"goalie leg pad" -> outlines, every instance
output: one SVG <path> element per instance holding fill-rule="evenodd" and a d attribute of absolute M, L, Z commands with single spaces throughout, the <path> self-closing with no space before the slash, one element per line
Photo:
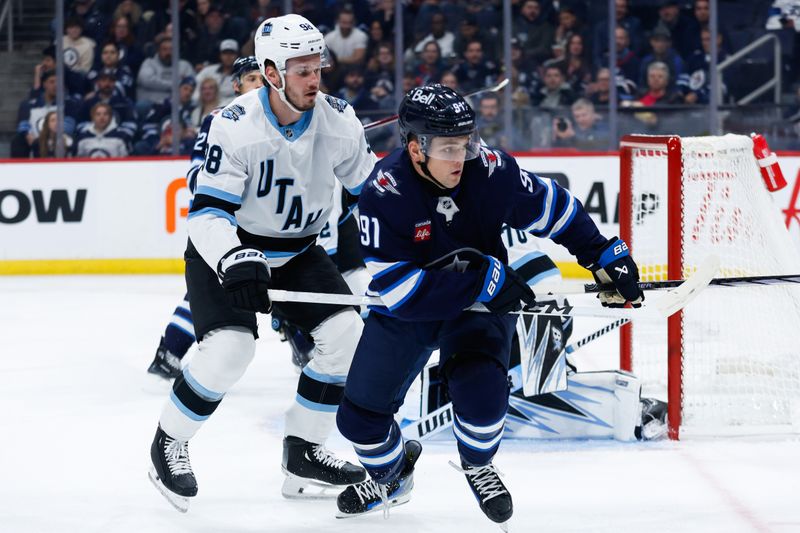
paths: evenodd
<path fill-rule="evenodd" d="M 312 360 L 305 366 L 299 378 L 296 399 L 287 413 L 285 428 L 285 436 L 295 436 L 314 443 L 321 443 L 325 441 L 333 428 L 336 411 L 343 394 L 346 377 L 363 328 L 363 323 L 359 315 L 349 307 L 329 317 L 311 331 L 315 344 Z"/>
<path fill-rule="evenodd" d="M 495 360 L 479 353 L 460 353 L 450 358 L 445 365 L 444 372 L 455 415 L 453 428 L 462 462 L 471 465 L 478 466 L 488 464 L 496 453 L 502 437 L 506 413 L 508 406 L 508 382 L 506 370 Z"/>
<path fill-rule="evenodd" d="M 255 355 L 255 339 L 251 330 L 243 327 L 227 327 L 208 332 L 199 344 L 197 353 L 173 385 L 173 390 L 163 409 L 159 422 L 163 430 L 172 437 L 179 440 L 189 440 L 218 406 L 224 395 L 243 375 Z"/>

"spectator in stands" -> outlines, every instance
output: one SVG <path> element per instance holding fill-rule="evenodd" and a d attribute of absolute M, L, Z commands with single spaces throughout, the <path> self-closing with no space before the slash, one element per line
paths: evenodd
<path fill-rule="evenodd" d="M 630 47 L 634 55 L 641 53 L 645 43 L 641 20 L 629 14 L 629 0 L 615 0 L 616 28 L 622 28 L 626 31 L 628 43 L 625 47 Z M 595 65 L 608 64 L 607 60 L 608 54 L 608 30 L 607 19 L 594 23 L 593 42 L 593 56 Z"/>
<path fill-rule="evenodd" d="M 591 81 L 592 67 L 583 40 L 583 36 L 579 33 L 574 33 L 568 38 L 566 53 L 564 61 L 566 76 L 566 81 L 571 87 L 573 92 L 577 95 L 583 95 L 585 88 Z"/>
<path fill-rule="evenodd" d="M 212 4 L 208 9 L 202 25 L 198 29 L 198 36 L 196 41 L 193 46 L 191 57 L 197 71 L 216 61 L 219 55 L 220 45 L 225 39 L 233 39 L 238 41 L 238 26 L 224 17 L 226 16 L 219 6 Z"/>
<path fill-rule="evenodd" d="M 611 74 L 609 69 L 604 67 L 597 70 L 593 82 L 586 87 L 585 96 L 593 105 L 606 106 L 610 105 L 610 94 Z"/>
<path fill-rule="evenodd" d="M 56 91 L 57 81 L 54 71 L 46 71 L 42 73 L 41 86 L 41 91 L 28 100 L 22 102 L 19 107 L 17 131 L 11 142 L 10 150 L 12 158 L 28 158 L 31 152 L 31 146 L 39 136 L 47 113 L 56 110 Z M 64 132 L 69 135 L 74 134 L 77 112 L 77 104 L 73 98 L 66 98 L 64 113 Z"/>
<path fill-rule="evenodd" d="M 414 48 L 415 54 L 421 54 L 426 44 L 430 42 L 437 42 L 440 52 L 440 57 L 445 60 L 451 60 L 454 56 L 454 47 L 455 37 L 453 33 L 446 30 L 444 13 L 438 12 L 432 15 L 430 24 L 431 32 L 420 40 Z"/>
<path fill-rule="evenodd" d="M 359 65 L 363 64 L 366 58 L 366 48 L 368 40 L 368 36 L 362 31 L 355 26 L 355 16 L 353 11 L 349 7 L 345 7 L 339 12 L 336 25 L 334 30 L 326 34 L 324 38 L 327 47 L 335 53 L 339 64 L 344 65 Z"/>
<path fill-rule="evenodd" d="M 87 80 L 91 87 L 96 81 L 101 71 L 110 71 L 114 73 L 116 88 L 122 96 L 133 99 L 135 96 L 135 86 L 133 76 L 129 67 L 120 63 L 119 50 L 116 43 L 112 42 L 107 42 L 102 47 L 100 58 L 100 66 L 91 70 L 87 76 Z"/>
<path fill-rule="evenodd" d="M 668 29 L 662 26 L 657 26 L 652 33 L 650 37 L 650 42 L 652 49 L 652 53 L 644 57 L 641 62 L 638 83 L 640 87 L 646 85 L 650 63 L 659 62 L 666 64 L 669 69 L 670 89 L 674 89 L 678 77 L 685 72 L 685 64 L 682 58 L 672 47 L 672 38 Z"/>
<path fill-rule="evenodd" d="M 568 83 L 566 83 L 564 73 L 558 65 L 550 65 L 545 68 L 541 88 L 531 95 L 531 101 L 532 105 L 547 109 L 557 109 L 569 105 L 575 100 L 575 96 Z"/>
<path fill-rule="evenodd" d="M 136 43 L 136 39 L 132 29 L 132 25 L 129 19 L 125 15 L 114 19 L 110 28 L 108 40 L 117 44 L 119 52 L 120 62 L 129 67 L 132 73 L 136 76 L 144 59 L 144 54 L 140 46 Z"/>
<path fill-rule="evenodd" d="M 366 49 L 368 53 L 373 53 L 381 43 L 387 42 L 387 37 L 379 20 L 372 20 L 369 25 L 368 37 L 368 41 Z"/>
<path fill-rule="evenodd" d="M 516 73 L 517 78 L 516 83 L 520 90 L 524 90 L 527 94 L 529 99 L 530 94 L 537 90 L 540 85 L 541 80 L 538 73 L 538 66 L 524 54 L 523 50 L 517 38 L 513 37 L 511 40 L 511 52 L 512 68 Z"/>
<path fill-rule="evenodd" d="M 552 56 L 551 49 L 555 36 L 555 29 L 541 13 L 541 4 L 539 0 L 525 0 L 522 4 L 519 17 L 515 18 L 512 24 L 513 36 L 519 40 L 526 58 L 537 64 L 541 64 Z"/>
<path fill-rule="evenodd" d="M 363 105 L 361 109 L 373 111 L 393 111 L 397 106 L 394 96 L 394 87 L 391 81 L 382 79 L 369 89 L 369 102 Z"/>
<path fill-rule="evenodd" d="M 90 125 L 91 111 L 98 103 L 108 104 L 112 111 L 112 115 L 121 132 L 131 141 L 134 137 L 137 129 L 133 106 L 132 102 L 116 89 L 116 72 L 112 69 L 100 71 L 95 82 L 95 90 L 82 104 L 78 117 L 78 131 L 80 132 Z"/>
<path fill-rule="evenodd" d="M 82 130 L 77 137 L 74 148 L 74 152 L 77 157 L 103 158 L 118 157 L 125 157 L 129 155 L 130 151 L 129 145 L 130 139 L 115 123 L 110 105 L 103 102 L 98 102 L 91 108 L 91 123 L 89 127 Z"/>
<path fill-rule="evenodd" d="M 572 118 L 560 116 L 553 119 L 553 147 L 568 147 L 586 151 L 607 149 L 609 144 L 609 131 L 607 125 L 595 111 L 594 105 L 588 100 L 581 97 L 572 104 L 571 109 Z"/>
<path fill-rule="evenodd" d="M 83 33 L 86 37 L 91 39 L 96 42 L 102 42 L 108 27 L 108 19 L 96 6 L 94 0 L 73 0 L 68 17 L 76 17 L 80 19 L 82 23 Z"/>
<path fill-rule="evenodd" d="M 516 66 L 512 65 L 511 69 L 510 80 L 512 91 L 512 105 L 514 109 L 525 108 L 530 105 L 530 93 L 527 87 L 520 83 L 520 72 Z"/>
<path fill-rule="evenodd" d="M 202 82 L 208 78 L 212 78 L 216 81 L 219 88 L 219 95 L 220 105 L 224 106 L 231 102 L 235 97 L 233 86 L 233 65 L 237 57 L 239 50 L 238 43 L 232 39 L 226 39 L 221 42 L 219 52 L 219 63 L 213 64 L 206 67 L 197 74 L 196 79 L 198 85 L 202 88 Z M 199 97 L 199 88 L 193 96 L 196 101 Z"/>
<path fill-rule="evenodd" d="M 666 105 L 679 103 L 683 100 L 679 94 L 670 89 L 671 83 L 669 78 L 671 74 L 668 65 L 660 61 L 656 61 L 647 66 L 647 79 L 646 88 L 641 92 L 640 97 L 637 101 L 646 107 L 657 105 Z"/>
<path fill-rule="evenodd" d="M 688 104 L 709 104 L 711 91 L 709 66 L 710 62 L 711 34 L 710 29 L 704 27 L 701 31 L 701 39 L 703 50 L 695 52 L 688 61 L 686 72 L 680 76 L 677 82 L 678 90 L 682 93 L 684 102 Z M 722 51 L 723 39 L 722 33 L 717 33 L 718 62 L 722 62 L 727 55 Z M 721 78 L 722 102 L 727 102 L 727 87 Z"/>
<path fill-rule="evenodd" d="M 166 122 L 171 118 L 171 99 L 167 98 L 159 105 L 154 106 L 144 118 L 142 126 L 142 138 L 135 144 L 134 151 L 135 155 L 154 155 L 159 153 L 159 144 L 162 139 L 162 135 Z M 179 117 L 183 126 L 191 123 L 191 115 L 196 106 L 192 98 L 196 85 L 195 79 L 191 76 L 183 79 L 179 88 Z M 185 127 L 181 129 L 183 135 L 182 142 L 191 143 L 199 130 L 191 127 Z M 171 148 L 171 138 L 168 142 Z M 185 153 L 181 147 L 181 153 Z M 189 150 L 191 151 L 191 144 Z"/>
<path fill-rule="evenodd" d="M 115 20 L 122 16 L 126 17 L 134 27 L 138 25 L 142 15 L 142 8 L 135 0 L 121 0 L 112 15 L 112 19 Z"/>
<path fill-rule="evenodd" d="M 631 47 L 628 30 L 621 26 L 617 26 L 615 30 L 615 36 L 617 51 L 617 56 L 616 65 L 620 72 L 620 74 L 635 84 L 639 84 L 640 74 L 640 65 L 641 61 L 639 57 Z M 608 65 L 607 53 L 601 64 Z"/>
<path fill-rule="evenodd" d="M 219 107 L 221 102 L 219 93 L 220 89 L 219 85 L 215 79 L 209 77 L 198 83 L 199 89 L 199 97 L 197 101 L 197 105 L 191 113 L 188 126 L 193 128 L 199 130 L 205 117 L 214 110 Z"/>
<path fill-rule="evenodd" d="M 456 67 L 454 71 L 462 90 L 468 93 L 485 87 L 492 84 L 498 73 L 497 69 L 494 63 L 485 59 L 483 54 L 482 45 L 480 41 L 476 39 L 468 43 L 464 55 L 464 61 Z"/>
<path fill-rule="evenodd" d="M 402 90 L 403 94 L 407 93 L 416 86 L 415 82 L 415 78 L 413 74 L 407 73 L 403 77 L 403 81 Z"/>
<path fill-rule="evenodd" d="M 496 50 L 493 38 L 479 26 L 476 18 L 472 15 L 467 15 L 462 20 L 459 28 L 459 32 L 454 41 L 454 53 L 456 57 L 462 57 L 469 42 L 476 39 L 481 42 L 485 57 L 493 61 L 497 61 Z"/>
<path fill-rule="evenodd" d="M 364 76 L 360 68 L 355 65 L 349 65 L 344 68 L 343 81 L 343 86 L 335 95 L 353 106 L 354 110 L 359 111 L 369 106 L 369 101 L 370 93 L 364 82 Z"/>
<path fill-rule="evenodd" d="M 416 80 L 415 83 L 419 86 L 438 83 L 445 68 L 444 62 L 442 61 L 441 52 L 437 41 L 433 40 L 426 43 L 420 54 L 420 59 L 412 70 Z"/>
<path fill-rule="evenodd" d="M 57 119 L 57 111 L 50 111 L 47 114 L 43 123 L 41 132 L 36 140 L 31 146 L 33 158 L 52 158 L 56 157 Z M 71 148 L 74 141 L 70 135 L 63 134 L 64 142 L 65 154 L 71 153 Z"/>
<path fill-rule="evenodd" d="M 459 93 L 459 94 L 463 94 L 463 92 L 458 85 L 458 80 L 455 74 L 451 71 L 445 71 L 442 75 L 440 81 L 441 84 L 446 86 Z"/>
<path fill-rule="evenodd" d="M 489 92 L 481 95 L 478 106 L 478 114 L 476 123 L 479 135 L 484 142 L 489 146 L 502 148 L 508 150 L 509 146 L 508 140 L 504 133 L 503 119 L 500 115 L 500 98 L 498 94 Z"/>
<path fill-rule="evenodd" d="M 159 138 L 153 155 L 172 155 L 172 126 L 171 119 L 167 118 L 162 125 Z M 195 135 L 187 135 L 186 131 L 196 131 L 192 128 L 185 127 L 180 123 L 179 140 L 179 153 L 182 155 L 191 155 L 194 143 Z"/>
<path fill-rule="evenodd" d="M 678 54 L 683 58 L 688 58 L 695 50 L 700 49 L 699 34 L 700 27 L 697 20 L 693 17 L 681 13 L 680 4 L 679 0 L 662 0 L 659 9 L 659 19 L 654 30 L 664 29 L 668 31 L 671 37 Z M 670 72 L 673 76 L 681 74 L 679 72 Z"/>
<path fill-rule="evenodd" d="M 80 18 L 72 17 L 65 22 L 65 34 L 63 38 L 64 63 L 67 68 L 85 75 L 90 71 L 94 62 L 94 53 L 96 44 L 94 40 L 83 35 L 83 24 Z"/>
<path fill-rule="evenodd" d="M 568 41 L 571 35 L 578 33 L 582 35 L 584 43 L 588 42 L 587 32 L 582 21 L 579 17 L 578 10 L 570 4 L 561 2 L 558 14 L 558 25 L 555 30 L 554 38 L 554 42 L 563 46 L 566 51 Z"/>
<path fill-rule="evenodd" d="M 395 70 L 394 55 L 392 45 L 388 43 L 380 43 L 376 48 L 373 56 L 368 62 L 365 74 L 366 82 L 369 87 L 374 87 L 378 81 L 383 80 L 387 81 L 394 85 Z"/>
<path fill-rule="evenodd" d="M 172 87 L 172 39 L 162 37 L 157 42 L 157 53 L 143 62 L 137 78 L 137 107 L 139 116 L 145 115 L 148 109 L 154 104 L 162 102 L 170 96 Z M 190 64 L 184 60 L 180 60 L 178 64 L 179 77 L 182 79 L 188 76 L 192 76 L 194 72 Z"/>
<path fill-rule="evenodd" d="M 50 45 L 41 52 L 43 56 L 41 62 L 34 67 L 34 77 L 30 97 L 33 98 L 41 92 L 42 88 L 42 74 L 47 71 L 55 71 L 56 67 L 55 54 L 56 56 L 56 49 L 55 45 Z M 79 72 L 74 71 L 66 68 L 64 71 L 66 81 L 65 85 L 67 93 L 71 96 L 82 98 L 87 89 L 87 81 L 85 76 Z"/>

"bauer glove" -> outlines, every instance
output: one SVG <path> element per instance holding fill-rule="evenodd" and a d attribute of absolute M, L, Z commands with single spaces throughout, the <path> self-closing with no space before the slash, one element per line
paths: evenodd
<path fill-rule="evenodd" d="M 230 302 L 234 308 L 255 312 L 270 313 L 272 305 L 268 293 L 270 278 L 270 270 L 265 256 L 261 251 L 243 246 L 239 246 L 229 251 L 220 261 L 217 269 L 223 287 L 227 292 Z"/>
<path fill-rule="evenodd" d="M 504 314 L 521 309 L 521 300 L 530 305 L 535 304 L 535 295 L 526 282 L 519 274 L 510 267 L 505 265 L 496 258 L 491 256 L 486 256 L 485 262 L 480 272 L 477 296 L 475 301 L 483 303 L 490 312 L 498 314 Z"/>
<path fill-rule="evenodd" d="M 638 285 L 639 275 L 637 266 L 630 255 L 627 244 L 619 238 L 615 237 L 607 242 L 600 250 L 597 259 L 587 267 L 592 273 L 598 285 L 613 285 L 615 290 L 601 291 L 597 296 L 604 307 L 622 307 L 629 301 L 633 307 L 640 307 L 645 297 Z"/>

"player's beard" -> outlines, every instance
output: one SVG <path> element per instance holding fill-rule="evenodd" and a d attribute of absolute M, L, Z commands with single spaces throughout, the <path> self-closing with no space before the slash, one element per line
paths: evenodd
<path fill-rule="evenodd" d="M 316 99 L 316 95 L 319 91 L 318 88 L 315 92 L 314 98 L 311 98 L 309 103 L 304 104 L 300 103 L 309 100 L 304 93 L 300 95 L 296 95 L 294 91 L 285 90 L 285 96 L 288 102 L 297 109 L 304 112 L 309 110 L 313 108 L 315 104 Z"/>

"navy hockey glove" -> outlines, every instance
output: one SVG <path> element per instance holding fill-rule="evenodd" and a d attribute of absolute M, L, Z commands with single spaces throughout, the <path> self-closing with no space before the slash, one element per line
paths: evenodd
<path fill-rule="evenodd" d="M 598 297 L 604 307 L 622 307 L 629 301 L 633 307 L 640 307 L 645 297 L 638 285 L 639 275 L 637 266 L 630 255 L 627 243 L 615 237 L 607 242 L 601 249 L 596 260 L 588 266 L 598 285 L 613 285 L 616 290 L 599 292 Z"/>
<path fill-rule="evenodd" d="M 232 307 L 254 312 L 270 313 L 272 305 L 268 293 L 270 278 L 270 270 L 265 256 L 261 251 L 243 246 L 239 246 L 229 251 L 220 261 L 217 269 L 223 288 L 227 291 Z"/>
<path fill-rule="evenodd" d="M 514 270 L 510 267 L 505 265 L 496 258 L 491 256 L 486 256 L 486 260 L 479 277 L 480 283 L 475 301 L 483 303 L 490 312 L 498 314 L 504 314 L 521 309 L 521 300 L 530 305 L 535 304 L 535 295 L 524 279 Z"/>

